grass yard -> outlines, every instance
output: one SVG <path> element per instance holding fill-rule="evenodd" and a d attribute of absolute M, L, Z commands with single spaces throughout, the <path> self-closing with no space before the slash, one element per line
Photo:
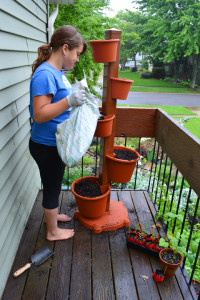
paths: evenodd
<path fill-rule="evenodd" d="M 187 123 L 183 126 L 192 133 L 199 139 L 200 139 L 200 118 L 191 118 L 186 122 Z"/>
<path fill-rule="evenodd" d="M 145 92 L 166 93 L 187 93 L 198 94 L 200 93 L 200 89 L 196 90 L 192 90 L 175 83 L 174 83 L 152 78 L 148 79 L 144 79 L 140 78 L 140 73 L 138 72 L 131 72 L 128 70 L 124 70 L 126 71 L 119 71 L 119 77 L 133 80 L 134 82 L 132 86 L 130 91 L 141 92 Z"/>
<path fill-rule="evenodd" d="M 151 105 L 119 105 L 117 106 L 124 107 L 122 106 L 129 107 L 139 107 L 160 108 L 162 109 L 167 113 L 171 115 L 197 115 L 197 114 L 183 107 L 179 106 L 167 106 Z"/>

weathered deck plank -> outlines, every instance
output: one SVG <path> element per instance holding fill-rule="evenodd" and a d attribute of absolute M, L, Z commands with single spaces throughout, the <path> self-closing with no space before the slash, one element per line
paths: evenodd
<path fill-rule="evenodd" d="M 9 277 L 3 295 L 2 300 L 14 299 L 37 299 L 41 300 L 46 299 L 69 299 L 73 300 L 80 299 L 93 300 L 102 299 L 115 299 L 119 300 L 124 299 L 155 299 L 174 299 L 178 300 L 187 299 L 195 299 L 195 296 L 189 290 L 180 269 L 173 278 L 165 278 L 164 282 L 156 284 L 153 280 L 152 276 L 153 272 L 156 268 L 160 268 L 159 260 L 155 257 L 126 246 L 126 234 L 129 228 L 122 228 L 114 231 L 97 234 L 81 225 L 78 220 L 73 219 L 66 224 L 62 223 L 59 225 L 64 228 L 75 228 L 75 237 L 67 241 L 49 242 L 45 239 L 46 226 L 43 222 L 43 215 L 41 207 L 41 191 L 38 196 L 25 230 Z M 143 225 L 148 224 L 149 231 L 154 222 L 155 211 L 147 192 L 112 191 L 110 199 L 123 201 L 128 212 L 132 228 L 136 225 L 139 220 Z M 33 253 L 45 245 L 55 252 L 53 258 L 48 260 L 39 267 L 33 267 L 17 278 L 12 277 L 13 272 L 28 262 Z M 73 217 L 74 212 L 77 208 L 73 193 L 64 191 L 61 194 L 61 212 L 69 215 Z M 148 281 L 143 281 L 142 275 L 148 276 Z"/>

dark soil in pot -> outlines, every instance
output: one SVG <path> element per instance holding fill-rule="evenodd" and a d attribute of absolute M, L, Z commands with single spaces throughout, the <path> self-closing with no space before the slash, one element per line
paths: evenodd
<path fill-rule="evenodd" d="M 144 242 L 145 240 L 145 238 L 141 236 L 138 236 L 137 239 L 139 242 Z"/>
<path fill-rule="evenodd" d="M 138 156 L 129 150 L 126 150 L 114 149 L 115 158 L 118 159 L 132 161 L 130 160 L 134 160 L 138 158 Z"/>
<path fill-rule="evenodd" d="M 198 297 L 199 295 L 200 297 L 200 283 L 198 283 L 194 281 L 192 283 L 194 287 L 195 291 Z"/>
<path fill-rule="evenodd" d="M 93 198 L 98 197 L 102 195 L 99 184 L 93 183 L 90 180 L 86 179 L 75 184 L 75 188 L 74 189 L 77 194 L 82 196 L 84 197 Z"/>
<path fill-rule="evenodd" d="M 155 273 L 155 275 L 161 278 L 164 276 L 163 271 L 161 270 L 156 270 Z"/>
<path fill-rule="evenodd" d="M 181 257 L 178 253 L 174 253 L 167 252 L 163 253 L 162 252 L 161 256 L 164 261 L 171 264 L 177 264 L 181 261 Z"/>
<path fill-rule="evenodd" d="M 99 120 L 104 120 L 104 116 L 105 115 L 101 114 L 98 119 Z"/>
<path fill-rule="evenodd" d="M 153 243 L 153 241 L 151 240 L 147 240 L 146 239 L 145 244 L 150 245 L 154 244 Z"/>
<path fill-rule="evenodd" d="M 132 239 L 135 239 L 137 235 L 136 233 L 131 233 L 130 236 Z"/>

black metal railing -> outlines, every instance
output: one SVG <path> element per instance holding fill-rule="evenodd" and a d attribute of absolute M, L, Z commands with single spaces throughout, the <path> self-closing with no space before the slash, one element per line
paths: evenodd
<path fill-rule="evenodd" d="M 200 272 L 200 233 L 200 209 L 199 198 L 191 188 L 177 168 L 154 138 L 143 139 L 139 138 L 120 137 L 115 139 L 115 144 L 120 144 L 133 149 L 139 152 L 141 156 L 141 160 L 137 164 L 130 183 L 124 184 L 120 184 L 112 183 L 112 189 L 117 190 L 133 190 L 148 191 L 152 201 L 157 211 L 156 218 L 162 221 L 165 231 L 177 241 L 179 247 L 185 255 L 181 268 L 187 270 L 189 277 L 188 284 L 191 284 L 193 278 L 198 279 L 197 277 Z M 76 178 L 86 176 L 98 176 L 98 170 L 100 151 L 100 139 L 95 138 L 91 146 L 79 165 L 73 168 L 67 168 L 65 173 L 64 188 L 69 190 L 71 184 Z"/>

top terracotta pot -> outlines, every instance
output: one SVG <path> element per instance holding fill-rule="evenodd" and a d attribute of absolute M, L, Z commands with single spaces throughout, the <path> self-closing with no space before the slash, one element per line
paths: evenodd
<path fill-rule="evenodd" d="M 125 100 L 127 99 L 129 91 L 130 91 L 131 85 L 135 81 L 122 78 L 117 78 L 111 77 L 111 94 L 112 98 L 116 99 Z"/>
<path fill-rule="evenodd" d="M 112 62 L 116 61 L 117 52 L 118 44 L 120 40 L 118 39 L 111 39 L 109 40 L 91 40 L 89 41 L 91 48 L 94 62 L 99 63 L 105 63 Z"/>

